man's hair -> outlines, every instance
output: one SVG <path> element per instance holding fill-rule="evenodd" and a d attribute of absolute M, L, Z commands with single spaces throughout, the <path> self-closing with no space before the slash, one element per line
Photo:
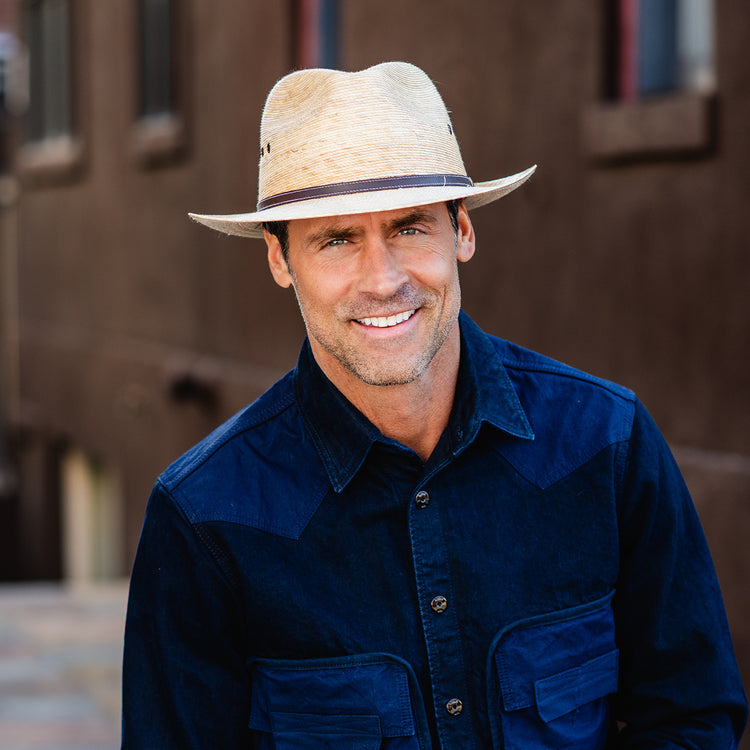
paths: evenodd
<path fill-rule="evenodd" d="M 262 227 L 270 234 L 276 237 L 280 245 L 284 259 L 288 262 L 289 241 L 288 240 L 288 221 L 275 221 L 273 222 L 264 222 Z M 446 202 L 446 206 L 454 232 L 458 233 L 458 212 L 462 199 L 455 199 Z"/>
<path fill-rule="evenodd" d="M 458 212 L 463 199 L 455 199 L 446 202 L 446 205 L 454 232 L 457 234 L 459 229 L 458 220 Z"/>
<path fill-rule="evenodd" d="M 288 262 L 288 252 L 289 248 L 288 235 L 288 221 L 274 221 L 272 222 L 264 222 L 262 226 L 268 233 L 276 237 L 280 245 L 284 260 Z"/>

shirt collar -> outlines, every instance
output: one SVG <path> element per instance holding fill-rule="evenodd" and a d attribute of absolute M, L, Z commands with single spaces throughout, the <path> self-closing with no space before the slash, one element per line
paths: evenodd
<path fill-rule="evenodd" d="M 483 421 L 517 438 L 530 439 L 534 436 L 514 388 L 491 341 L 465 313 L 461 312 L 459 318 L 461 334 L 461 360 L 453 409 L 447 430 L 453 454 L 457 454 L 473 441 Z M 374 443 L 378 441 L 407 451 L 394 441 L 387 438 L 343 396 L 319 368 L 306 339 L 300 353 L 295 375 L 295 391 L 300 410 L 335 491 L 342 491 L 359 469 Z"/>
<path fill-rule="evenodd" d="M 467 314 L 461 312 L 459 317 L 462 339 L 462 365 L 459 375 L 454 413 L 460 408 L 462 421 L 470 427 L 469 438 L 472 441 L 481 423 L 485 422 L 515 437 L 533 440 L 534 434 L 510 378 L 492 341 L 473 321 Z"/>

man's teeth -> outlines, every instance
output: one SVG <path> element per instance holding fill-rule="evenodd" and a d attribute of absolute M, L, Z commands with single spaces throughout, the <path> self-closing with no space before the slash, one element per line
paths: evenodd
<path fill-rule="evenodd" d="M 409 311 L 401 312 L 391 316 L 383 317 L 370 317 L 358 319 L 358 322 L 366 326 L 381 327 L 388 327 L 396 325 L 406 320 L 407 320 L 415 314 L 416 310 L 411 310 Z"/>

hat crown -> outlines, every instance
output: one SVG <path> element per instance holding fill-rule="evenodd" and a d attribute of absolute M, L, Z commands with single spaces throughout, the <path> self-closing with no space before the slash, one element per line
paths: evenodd
<path fill-rule="evenodd" d="M 535 168 L 486 182 L 475 183 L 467 176 L 446 106 L 432 81 L 422 70 L 406 62 L 386 62 L 356 73 L 314 68 L 295 72 L 279 80 L 268 95 L 261 122 L 258 204 L 255 211 L 231 214 L 189 214 L 194 220 L 225 233 L 250 237 L 263 237 L 263 223 L 396 210 L 460 199 L 471 210 L 504 196 L 528 180 Z"/>
<path fill-rule="evenodd" d="M 423 71 L 409 63 L 394 62 L 382 64 L 354 73 L 324 69 L 299 70 L 282 78 L 269 93 L 262 115 L 258 201 L 291 191 L 339 183 L 409 175 L 440 174 L 462 175 L 466 173 L 447 109 L 433 83 Z"/>

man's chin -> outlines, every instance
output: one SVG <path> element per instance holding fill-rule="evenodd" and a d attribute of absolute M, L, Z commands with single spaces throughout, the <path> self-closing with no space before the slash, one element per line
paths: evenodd
<path fill-rule="evenodd" d="M 390 367 L 379 367 L 375 368 L 350 362 L 342 362 L 345 368 L 359 380 L 367 385 L 385 387 L 407 385 L 416 381 L 423 375 L 430 363 L 431 359 L 423 361 Z"/>
<path fill-rule="evenodd" d="M 383 377 L 379 376 L 375 377 L 360 374 L 360 373 L 352 371 L 357 378 L 364 383 L 371 386 L 384 387 L 403 386 L 414 382 L 419 379 L 420 374 L 403 377 Z"/>

